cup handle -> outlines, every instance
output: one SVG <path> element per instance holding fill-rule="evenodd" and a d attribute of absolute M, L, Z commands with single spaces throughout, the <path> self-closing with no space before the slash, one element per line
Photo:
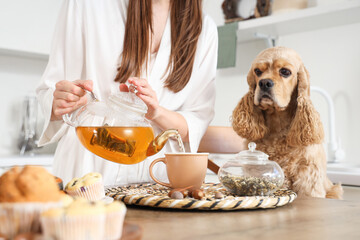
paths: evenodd
<path fill-rule="evenodd" d="M 154 165 L 159 162 L 163 162 L 166 166 L 165 158 L 160 158 L 155 160 L 150 164 L 149 171 L 150 175 L 153 180 L 157 183 L 164 186 L 171 188 L 171 185 L 168 183 L 163 182 L 157 179 L 154 175 L 152 171 Z"/>

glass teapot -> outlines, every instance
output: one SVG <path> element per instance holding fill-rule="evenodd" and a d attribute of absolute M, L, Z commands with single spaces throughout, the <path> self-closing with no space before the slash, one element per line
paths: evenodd
<path fill-rule="evenodd" d="M 268 155 L 260 151 L 255 150 L 256 146 L 255 142 L 250 142 L 248 145 L 249 150 L 242 151 L 235 156 L 235 158 L 228 161 L 219 169 L 218 176 L 220 181 L 227 190 L 236 195 L 243 196 L 264 196 L 272 194 L 282 186 L 284 182 L 284 173 L 280 166 L 276 162 L 268 160 Z"/>
<path fill-rule="evenodd" d="M 147 110 L 146 104 L 132 92 L 120 92 L 114 95 L 110 95 L 106 101 L 99 101 L 92 92 L 88 92 L 88 103 L 75 111 L 71 115 L 67 114 L 63 115 L 63 120 L 71 126 L 75 127 L 77 136 L 84 147 L 93 153 L 103 158 L 117 163 L 126 164 L 133 164 L 141 162 L 147 157 L 156 154 L 163 148 L 169 137 L 175 137 L 179 143 L 179 151 L 184 151 L 184 147 L 180 136 L 177 130 L 171 129 L 165 131 L 155 138 L 153 130 L 149 122 L 145 117 Z"/>

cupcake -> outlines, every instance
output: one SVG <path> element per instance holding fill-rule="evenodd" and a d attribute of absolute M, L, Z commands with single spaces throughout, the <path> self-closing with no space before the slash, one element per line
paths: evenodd
<path fill-rule="evenodd" d="M 91 202 L 83 198 L 78 198 L 68 205 L 69 206 L 58 208 L 52 208 L 42 213 L 41 218 L 41 223 L 44 236 L 53 238 L 59 240 L 95 240 L 104 239 L 105 219 L 105 205 L 99 202 Z"/>
<path fill-rule="evenodd" d="M 39 232 L 40 228 L 39 216 L 41 212 L 53 207 L 62 205 L 61 198 L 62 194 L 60 192 L 55 179 L 46 169 L 36 166 L 27 166 L 23 167 L 15 167 L 3 174 L 0 178 L 0 233 L 11 239 L 18 233 L 31 232 Z"/>
<path fill-rule="evenodd" d="M 119 201 L 115 201 L 107 205 L 105 205 L 106 216 L 105 227 L 105 239 L 108 240 L 117 240 L 121 238 L 126 211 L 126 207 L 124 203 Z"/>
<path fill-rule="evenodd" d="M 65 190 L 68 194 L 74 197 L 80 196 L 85 198 L 91 201 L 95 201 L 100 200 L 105 197 L 105 194 L 104 187 L 101 174 L 97 173 L 89 173 L 84 176 L 80 178 L 75 178 L 73 179 L 66 185 Z"/>

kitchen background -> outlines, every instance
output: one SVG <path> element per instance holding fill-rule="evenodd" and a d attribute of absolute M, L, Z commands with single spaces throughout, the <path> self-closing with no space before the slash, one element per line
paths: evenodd
<path fill-rule="evenodd" d="M 358 156 L 358 138 L 360 134 L 360 111 L 358 106 L 360 83 L 360 19 L 344 14 L 336 14 L 337 9 L 341 10 L 343 6 L 358 9 L 356 15 L 360 15 L 360 0 L 319 0 L 317 1 L 308 1 L 316 4 L 321 13 L 335 9 L 335 13 L 329 18 L 314 18 L 314 25 L 322 21 L 321 27 L 315 30 L 297 32 L 298 25 L 289 25 L 285 27 L 290 29 L 292 33 L 278 36 L 278 44 L 295 49 L 302 57 L 305 64 L 311 75 L 311 84 L 326 90 L 333 100 L 335 111 L 336 123 L 335 127 L 337 136 L 346 154 L 345 161 L 360 164 Z M 0 92 L 0 157 L 19 154 L 18 142 L 22 123 L 23 103 L 25 96 L 34 95 L 36 87 L 46 66 L 53 30 L 62 1 L 56 0 L 39 0 L 35 1 L 19 0 L 0 0 L 0 79 L 1 83 Z M 259 52 L 267 47 L 266 41 L 259 39 L 248 42 L 239 42 L 236 46 L 236 63 L 235 67 L 219 69 L 217 73 L 217 99 L 215 108 L 216 114 L 211 124 L 215 126 L 230 126 L 229 119 L 234 108 L 240 99 L 247 91 L 246 75 L 253 59 Z M 218 26 L 224 26 L 224 17 L 221 5 L 224 0 L 204 0 L 204 9 L 213 19 Z M 328 104 L 322 95 L 312 92 L 312 99 L 323 120 L 328 142 L 329 122 Z M 40 153 L 53 153 L 55 145 L 41 149 Z M 42 129 L 42 116 L 39 108 L 38 119 L 38 134 Z M 290 20 L 297 12 L 292 13 L 284 13 Z M 265 24 L 267 20 L 263 19 Z"/>

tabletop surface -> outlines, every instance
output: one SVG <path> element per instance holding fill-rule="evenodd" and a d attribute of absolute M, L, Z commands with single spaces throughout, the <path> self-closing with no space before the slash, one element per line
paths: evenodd
<path fill-rule="evenodd" d="M 241 210 L 235 211 L 196 211 L 190 210 L 186 211 L 129 206 L 126 216 L 126 221 L 135 223 L 140 225 L 143 231 L 143 239 L 214 239 L 218 240 L 223 239 L 345 239 L 360 239 L 360 202 L 354 201 L 312 198 L 296 198 L 293 203 L 280 207 L 272 209 Z"/>

